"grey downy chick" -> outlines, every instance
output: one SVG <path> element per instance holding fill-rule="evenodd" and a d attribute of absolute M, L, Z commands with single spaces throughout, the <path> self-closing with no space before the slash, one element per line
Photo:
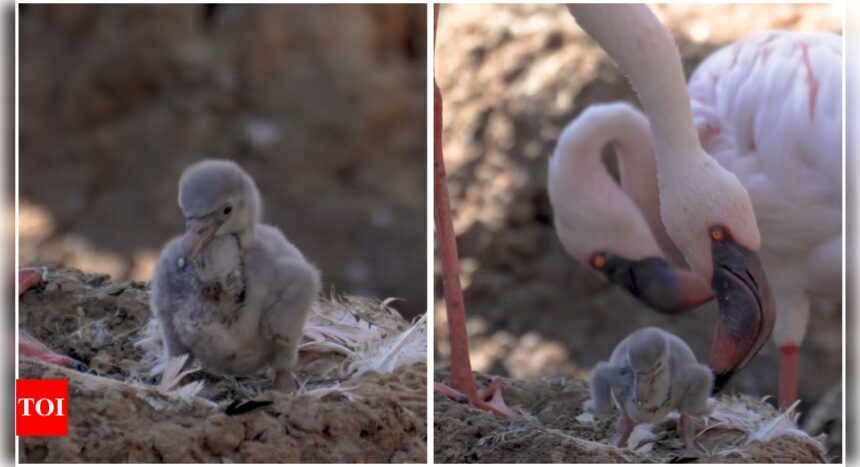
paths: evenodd
<path fill-rule="evenodd" d="M 190 165 L 180 177 L 178 202 L 185 219 L 186 229 L 184 236 L 172 239 L 162 250 L 152 283 L 150 303 L 155 317 L 160 320 L 167 359 L 187 353 L 209 372 L 225 375 L 250 375 L 271 366 L 275 371 L 274 388 L 286 392 L 293 389 L 293 370 L 297 361 L 297 349 L 311 305 L 319 293 L 321 279 L 318 271 L 277 227 L 261 223 L 262 207 L 259 191 L 251 177 L 234 162 L 225 160 L 207 160 Z"/>
<path fill-rule="evenodd" d="M 599 417 L 607 416 L 614 402 L 620 411 L 615 441 L 619 447 L 624 446 L 635 425 L 642 423 L 655 423 L 665 418 L 671 411 L 676 410 L 680 413 L 678 430 L 684 440 L 688 454 L 693 451 L 694 429 L 689 417 L 706 415 L 710 413 L 708 401 L 713 385 L 712 371 L 705 365 L 699 364 L 689 346 L 677 336 L 656 327 L 647 327 L 630 334 L 617 345 L 608 362 L 600 362 L 592 372 L 591 398 L 586 405 L 586 409 Z"/>

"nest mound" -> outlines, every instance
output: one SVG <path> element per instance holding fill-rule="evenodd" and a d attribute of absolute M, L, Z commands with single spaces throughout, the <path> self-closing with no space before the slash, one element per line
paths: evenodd
<path fill-rule="evenodd" d="M 426 461 L 426 362 L 377 358 L 372 352 L 393 338 L 400 344 L 413 328 L 384 302 L 353 297 L 320 301 L 312 312 L 311 333 L 306 348 L 317 347 L 301 357 L 297 376 L 303 383 L 297 394 L 287 395 L 267 390 L 270 375 L 262 374 L 244 378 L 224 378 L 197 372 L 187 375 L 185 385 L 167 389 L 152 372 L 160 364 L 157 325 L 151 320 L 147 285 L 139 282 L 112 283 L 107 275 L 89 275 L 76 270 L 53 270 L 45 272 L 43 284 L 21 296 L 20 325 L 52 349 L 78 359 L 87 370 L 76 371 L 21 357 L 19 378 L 60 378 L 69 380 L 69 437 L 20 437 L 20 461 L 24 462 L 422 462 Z M 363 348 L 349 348 L 349 341 L 332 343 L 341 352 L 324 352 L 327 343 L 322 337 L 342 335 L 357 328 L 337 327 L 336 318 L 344 314 L 376 340 Z M 266 406 L 235 415 L 226 408 L 236 400 L 268 401 Z"/>
<path fill-rule="evenodd" d="M 676 417 L 654 425 L 641 425 L 636 428 L 626 448 L 616 448 L 611 441 L 614 434 L 615 416 L 602 420 L 595 420 L 581 409 L 589 396 L 589 385 L 582 380 L 569 378 L 541 378 L 517 380 L 502 377 L 504 397 L 508 404 L 527 416 L 522 419 L 506 421 L 440 394 L 434 396 L 434 457 L 436 462 L 449 463 L 675 463 L 680 462 L 715 463 L 818 463 L 827 461 L 822 436 L 814 438 L 799 430 L 789 414 L 781 414 L 765 402 L 742 396 L 721 396 L 713 402 L 715 412 L 707 419 L 698 421 L 697 453 L 696 457 L 684 457 L 682 443 L 676 433 Z M 474 373 L 480 388 L 490 383 L 490 376 Z M 435 381 L 448 381 L 448 370 L 436 370 Z"/>

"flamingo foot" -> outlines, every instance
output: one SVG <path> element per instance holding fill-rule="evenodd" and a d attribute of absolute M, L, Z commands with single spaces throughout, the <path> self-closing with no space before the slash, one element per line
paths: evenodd
<path fill-rule="evenodd" d="M 780 410 L 785 410 L 791 406 L 797 399 L 796 391 L 797 389 L 797 359 L 798 347 L 794 345 L 788 345 L 779 347 L 779 377 L 778 400 Z"/>
<path fill-rule="evenodd" d="M 521 414 L 512 409 L 506 404 L 502 395 L 501 384 L 501 380 L 497 377 L 491 381 L 490 385 L 479 393 L 476 398 L 471 398 L 467 395 L 453 388 L 442 383 L 434 382 L 434 391 L 441 393 L 459 402 L 469 402 L 471 407 L 490 412 L 502 419 L 518 418 L 522 418 Z"/>
<path fill-rule="evenodd" d="M 469 403 L 469 397 L 465 394 L 447 385 L 438 382 L 434 382 L 434 391 L 444 395 L 458 402 L 463 403 Z"/>
<path fill-rule="evenodd" d="M 504 400 L 502 393 L 502 383 L 500 378 L 494 377 L 488 386 L 479 393 L 479 400 L 486 404 L 487 408 L 503 418 L 520 418 L 523 416 L 509 407 Z"/>
<path fill-rule="evenodd" d="M 81 368 L 82 364 L 78 361 L 72 358 L 55 352 L 34 337 L 25 330 L 21 330 L 19 334 L 19 351 L 21 355 L 41 360 L 48 363 L 69 368 Z"/>
<path fill-rule="evenodd" d="M 39 285 L 42 280 L 42 274 L 40 270 L 36 268 L 23 268 L 19 270 L 18 278 L 19 284 L 19 296 L 23 294 L 30 289 Z"/>
<path fill-rule="evenodd" d="M 70 357 L 55 352 L 49 348 L 25 330 L 19 330 L 19 354 L 43 361 L 47 363 L 70 368 L 83 369 L 82 363 Z M 27 291 L 39 285 L 42 281 L 42 274 L 40 270 L 35 268 L 23 268 L 19 270 L 18 278 L 19 284 L 19 296 L 24 294 Z"/>

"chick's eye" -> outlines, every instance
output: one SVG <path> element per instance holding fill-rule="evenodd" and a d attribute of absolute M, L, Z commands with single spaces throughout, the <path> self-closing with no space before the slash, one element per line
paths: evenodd
<path fill-rule="evenodd" d="M 232 212 L 232 206 L 231 206 L 227 205 L 229 206 L 224 207 L 223 212 L 223 214 L 228 215 Z"/>

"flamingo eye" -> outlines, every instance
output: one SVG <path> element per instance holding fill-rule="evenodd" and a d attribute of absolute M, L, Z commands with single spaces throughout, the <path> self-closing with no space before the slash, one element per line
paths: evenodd
<path fill-rule="evenodd" d="M 590 263 L 593 268 L 598 269 L 602 269 L 606 266 L 607 260 L 604 254 L 599 253 L 595 253 L 590 259 Z"/>
<path fill-rule="evenodd" d="M 725 234 L 723 230 L 719 227 L 712 227 L 710 230 L 710 237 L 715 241 L 723 241 L 725 238 Z"/>

